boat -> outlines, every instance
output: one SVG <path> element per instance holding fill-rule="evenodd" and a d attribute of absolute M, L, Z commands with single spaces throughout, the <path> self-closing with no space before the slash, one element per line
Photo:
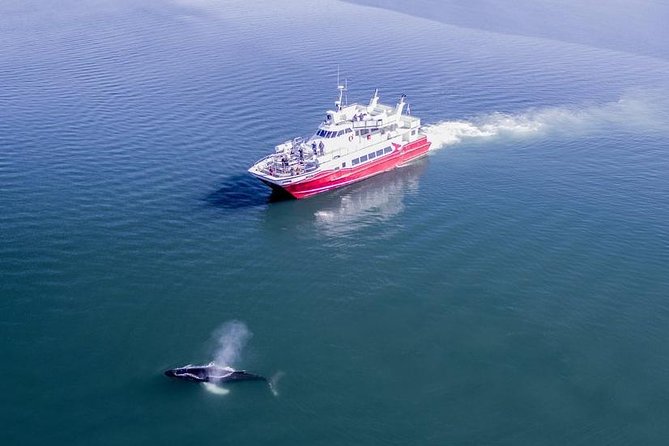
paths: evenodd
<path fill-rule="evenodd" d="M 252 175 L 275 190 L 285 192 L 298 199 L 306 198 L 352 184 L 405 165 L 427 154 L 431 144 L 421 126 L 421 119 L 411 114 L 409 109 L 405 114 L 406 95 L 402 94 L 394 107 L 379 103 L 378 88 L 374 93 L 368 104 L 344 104 L 347 86 L 338 85 L 338 97 L 333 110 L 326 111 L 325 117 L 314 134 L 307 139 L 300 137 L 286 141 L 276 146 L 274 152 L 256 162 L 248 171 Z"/>

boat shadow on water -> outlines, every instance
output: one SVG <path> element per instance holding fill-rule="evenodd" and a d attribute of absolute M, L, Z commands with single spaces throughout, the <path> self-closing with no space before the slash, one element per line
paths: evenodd
<path fill-rule="evenodd" d="M 210 206 L 223 209 L 231 210 L 256 207 L 283 201 L 294 200 L 294 198 L 287 193 L 279 191 L 271 191 L 264 185 L 256 179 L 245 173 L 226 178 L 220 185 L 218 189 L 205 196 L 204 201 Z"/>
<path fill-rule="evenodd" d="M 288 206 L 268 206 L 266 217 L 272 220 L 295 219 L 302 220 L 305 215 L 315 216 L 317 224 L 324 226 L 333 226 L 345 225 L 369 214 L 378 214 L 377 217 L 389 217 L 402 211 L 404 195 L 417 185 L 419 179 L 427 165 L 428 161 L 426 156 L 407 165 L 340 189 L 303 200 L 297 200 L 287 193 L 279 190 L 271 190 L 255 178 L 245 173 L 226 178 L 215 191 L 206 196 L 203 200 L 210 206 L 227 210 L 236 210 L 264 206 L 281 203 Z"/>

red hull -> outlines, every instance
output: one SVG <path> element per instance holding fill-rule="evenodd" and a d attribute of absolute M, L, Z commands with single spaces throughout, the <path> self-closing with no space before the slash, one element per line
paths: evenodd
<path fill-rule="evenodd" d="M 313 177 L 300 182 L 284 186 L 283 189 L 297 199 L 305 198 L 352 184 L 371 177 L 377 174 L 392 170 L 424 155 L 428 152 L 431 144 L 425 136 L 417 140 L 395 149 L 392 154 L 373 162 L 367 163 L 362 166 L 354 168 L 343 168 L 338 170 L 322 172 Z M 272 188 L 278 185 L 271 184 Z"/>

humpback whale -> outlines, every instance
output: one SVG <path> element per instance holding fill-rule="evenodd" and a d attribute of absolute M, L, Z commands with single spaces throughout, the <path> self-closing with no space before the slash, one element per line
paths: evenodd
<path fill-rule="evenodd" d="M 203 366 L 186 365 L 187 366 L 170 369 L 164 372 L 166 376 L 194 382 L 206 382 L 217 383 L 252 380 L 261 381 L 268 381 L 265 377 L 241 370 L 236 370 L 230 367 L 221 367 L 212 362 Z"/>

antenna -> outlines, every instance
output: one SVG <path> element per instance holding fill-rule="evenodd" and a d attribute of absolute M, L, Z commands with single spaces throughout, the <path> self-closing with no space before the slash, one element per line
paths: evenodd
<path fill-rule="evenodd" d="M 337 87 L 339 94 L 338 99 L 335 103 L 335 106 L 338 112 L 340 109 L 341 111 L 342 101 L 344 97 L 344 93 L 347 89 L 347 86 L 344 86 L 340 84 L 340 75 L 339 64 L 337 67 Z M 346 100 L 347 102 L 347 97 Z"/>
<path fill-rule="evenodd" d="M 348 105 L 348 98 L 347 94 L 348 88 L 347 78 L 345 78 L 345 85 L 344 89 L 345 95 L 344 99 L 345 101 L 345 105 Z"/>

